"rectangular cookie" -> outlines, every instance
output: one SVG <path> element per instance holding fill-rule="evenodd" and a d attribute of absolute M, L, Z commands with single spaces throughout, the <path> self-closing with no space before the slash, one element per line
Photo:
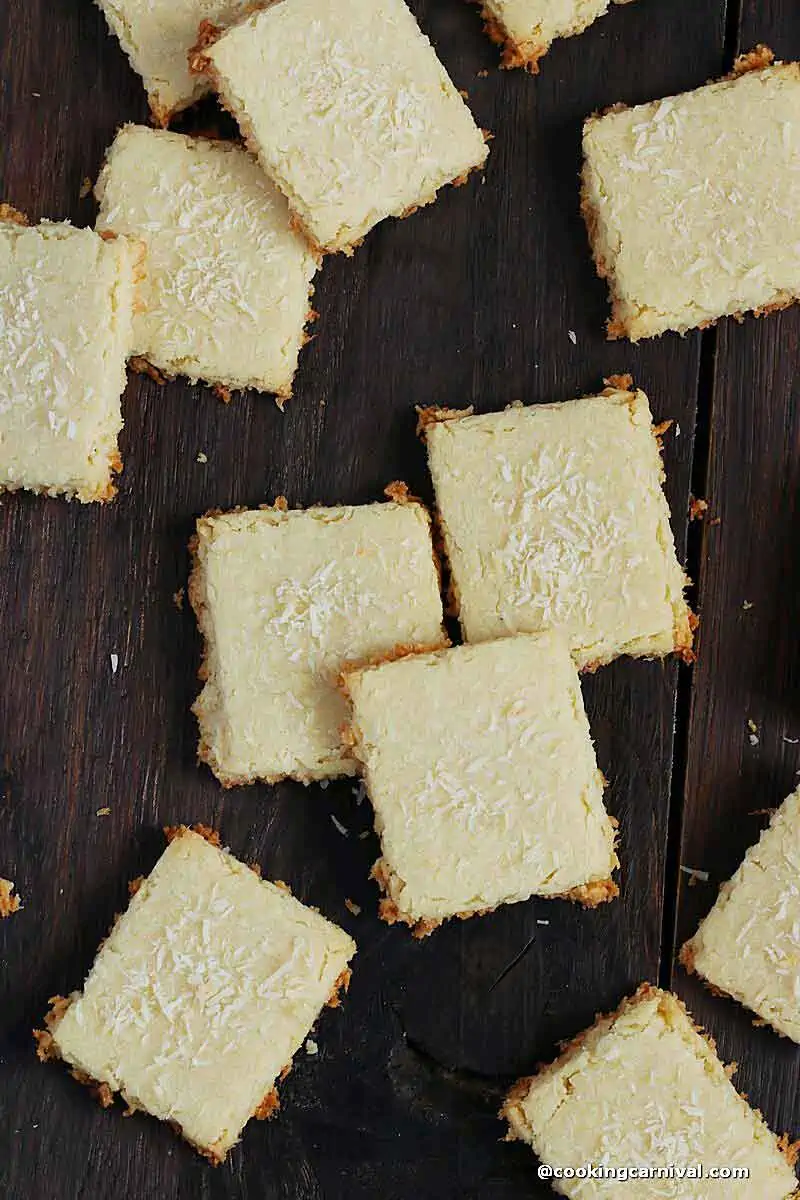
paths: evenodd
<path fill-rule="evenodd" d="M 110 500 L 116 492 L 112 473 L 121 469 L 117 441 L 122 422 L 120 399 L 126 383 L 125 361 L 132 347 L 132 326 L 137 287 L 142 272 L 143 246 L 124 238 L 105 239 L 93 231 L 46 221 L 32 228 L 10 206 L 0 204 L 0 491 L 23 488 L 52 495 L 61 494 L 85 502 Z"/>
<path fill-rule="evenodd" d="M 800 1043 L 800 888 L 797 883 L 800 866 L 800 788 L 788 797 L 774 815 L 757 844 L 751 847 L 732 879 L 722 886 L 716 903 L 695 934 L 681 949 L 681 961 L 687 969 L 701 975 L 714 989 L 729 994 L 786 1037 Z"/>
<path fill-rule="evenodd" d="M 446 644 L 438 576 L 426 509 L 395 486 L 390 503 L 286 511 L 285 506 L 204 516 L 198 522 L 189 595 L 205 640 L 204 687 L 193 708 L 200 724 L 199 756 L 225 786 L 292 777 L 304 781 L 354 774 L 358 767 L 339 736 L 348 711 L 336 685 L 343 665 L 389 654 L 398 646 L 415 647 Z"/>
<path fill-rule="evenodd" d="M 450 410 L 427 410 L 421 416 L 444 543 L 450 565 L 452 591 L 465 641 L 477 642 L 512 633 L 558 628 L 564 633 L 581 668 L 593 668 L 622 654 L 660 657 L 674 650 L 688 656 L 692 642 L 691 615 L 684 598 L 685 576 L 678 563 L 662 484 L 664 473 L 647 397 L 625 377 L 612 380 L 602 394 L 564 403 L 512 407 L 503 412 L 480 415 Z"/>
<path fill-rule="evenodd" d="M 599 17 L 608 11 L 612 0 L 483 0 L 482 9 L 486 30 L 492 40 L 503 47 L 502 65 L 507 68 L 524 67 L 537 74 L 539 60 L 546 54 L 555 39 L 580 34 Z M 616 0 L 618 4 L 629 0 Z"/>
<path fill-rule="evenodd" d="M 188 59 L 190 49 L 194 44 L 200 23 L 205 20 L 222 21 L 233 20 L 252 7 L 252 0 L 96 0 L 106 19 L 111 30 L 117 37 L 133 68 L 143 79 L 153 117 L 159 125 L 167 125 L 171 117 L 198 99 L 209 90 L 209 82 L 190 73 Z"/>
<path fill-rule="evenodd" d="M 559 1193 L 576 1200 L 655 1200 L 656 1195 L 681 1200 L 781 1200 L 794 1195 L 797 1182 L 793 1168 L 795 1151 L 770 1131 L 759 1114 L 736 1091 L 710 1040 L 701 1035 L 677 997 L 645 984 L 612 1015 L 600 1017 L 592 1027 L 567 1044 L 558 1060 L 515 1084 L 499 1115 L 509 1123 L 509 1138 L 526 1141 L 551 1174 L 545 1176 Z M 575 1174 L 588 1166 L 604 1170 L 628 1168 L 630 1174 L 595 1178 Z M 746 1172 L 745 1176 L 711 1176 L 720 1170 Z"/>
<path fill-rule="evenodd" d="M 287 197 L 296 218 L 314 245 L 328 251 L 349 251 L 378 222 L 389 216 L 400 217 L 434 200 L 440 186 L 463 180 L 471 170 L 483 164 L 488 152 L 483 135 L 403 0 L 328 0 L 279 0 L 225 31 L 205 26 L 194 59 L 195 69 L 208 74 L 266 172 Z"/>
<path fill-rule="evenodd" d="M 142 294 L 142 309 L 134 317 L 134 352 L 163 373 L 214 383 L 225 390 L 251 387 L 288 398 L 309 313 L 309 296 L 318 261 L 301 235 L 292 229 L 286 198 L 272 186 L 252 157 L 236 145 L 131 125 L 122 127 L 109 151 L 95 192 L 101 205 L 96 228 L 137 237 L 147 246 L 147 277 Z"/>
<path fill-rule="evenodd" d="M 792 234 L 800 228 L 800 63 L 772 64 L 772 53 L 763 47 L 739 60 L 732 76 L 684 94 L 627 109 L 618 105 L 603 115 L 590 117 L 584 125 L 583 209 L 598 275 L 608 280 L 612 309 L 608 336 L 637 339 L 709 325 L 721 317 L 786 307 L 800 297 L 800 239 Z"/>
<path fill-rule="evenodd" d="M 566 896 L 591 906 L 616 896 L 618 889 L 610 877 L 617 866 L 613 826 L 603 806 L 604 781 L 598 769 L 578 679 L 566 642 L 553 632 L 410 656 L 345 673 L 344 683 L 353 707 L 351 735 L 375 812 L 382 853 L 372 872 L 387 895 L 380 912 L 388 922 L 402 920 L 421 937 L 448 917 L 472 915 L 533 896 Z"/>
<path fill-rule="evenodd" d="M 262 881 L 257 872 L 218 847 L 219 839 L 208 830 L 179 827 L 150 875 L 138 883 L 127 910 L 102 945 L 82 990 L 66 1000 L 57 998 L 47 1020 L 48 1029 L 37 1033 L 40 1058 L 63 1058 L 81 1081 L 95 1086 L 104 1105 L 119 1091 L 129 1106 L 173 1124 L 192 1145 L 213 1162 L 221 1162 L 251 1116 L 269 1117 L 279 1106 L 275 1083 L 291 1068 L 292 1060 L 325 1005 L 339 1004 L 338 990 L 347 985 L 355 945 L 346 933 L 292 897 L 285 885 Z"/>

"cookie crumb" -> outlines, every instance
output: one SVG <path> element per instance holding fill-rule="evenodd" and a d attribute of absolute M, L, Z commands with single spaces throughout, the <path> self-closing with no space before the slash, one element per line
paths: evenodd
<path fill-rule="evenodd" d="M 22 906 L 21 900 L 18 894 L 13 894 L 15 886 L 14 882 L 0 877 L 0 918 L 6 918 L 19 911 Z"/>
<path fill-rule="evenodd" d="M 695 886 L 699 882 L 709 882 L 709 872 L 704 870 L 680 865 L 680 871 L 688 876 L 688 886 Z"/>

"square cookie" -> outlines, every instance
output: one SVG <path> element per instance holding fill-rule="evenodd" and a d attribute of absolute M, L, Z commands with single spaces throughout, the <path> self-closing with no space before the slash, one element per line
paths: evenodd
<path fill-rule="evenodd" d="M 682 947 L 681 960 L 688 970 L 697 972 L 715 989 L 731 995 L 782 1034 L 800 1044 L 800 887 L 797 880 L 800 863 L 800 788 L 783 802 L 757 844 L 750 848 L 737 872 L 721 889 L 717 901 L 693 938 Z"/>
<path fill-rule="evenodd" d="M 620 655 L 662 656 L 674 650 L 688 656 L 692 642 L 691 615 L 682 593 L 687 580 L 677 561 L 662 484 L 664 473 L 647 397 L 623 377 L 599 395 L 564 403 L 519 407 L 480 416 L 443 410 L 421 413 L 444 543 L 450 563 L 452 590 L 465 640 L 475 642 L 509 634 L 557 628 L 564 633 L 581 668 L 593 668 Z"/>
<path fill-rule="evenodd" d="M 257 873 L 220 848 L 217 836 L 197 826 L 199 833 L 180 826 L 150 876 L 140 881 L 128 907 L 100 949 L 82 990 L 66 1000 L 57 998 L 47 1020 L 48 1031 L 37 1031 L 40 1058 L 60 1057 L 72 1066 L 79 1080 L 96 1087 L 104 1105 L 119 1091 L 129 1106 L 176 1125 L 187 1140 L 213 1162 L 221 1162 L 251 1116 L 268 1117 L 279 1107 L 275 1084 L 287 1070 L 325 1004 L 338 1005 L 340 988 L 347 986 L 355 945 L 346 933 L 292 897 L 285 885 L 262 881 Z"/>
<path fill-rule="evenodd" d="M 619 892 L 610 875 L 619 864 L 614 849 L 614 828 L 603 806 L 604 781 L 598 769 L 576 671 L 566 642 L 553 632 L 411 656 L 344 674 L 353 709 L 351 740 L 363 764 L 367 790 L 374 807 L 383 855 L 372 871 L 386 894 L 380 913 L 388 921 L 404 920 L 421 937 L 448 917 L 474 915 L 534 895 L 567 897 L 591 906 L 614 897 Z"/>
<path fill-rule="evenodd" d="M 267 174 L 286 195 L 296 218 L 314 244 L 327 251 L 349 251 L 377 223 L 390 215 L 400 217 L 434 200 L 438 189 L 447 183 L 463 181 L 471 170 L 483 164 L 488 152 L 483 135 L 403 0 L 291 0 L 279 0 L 226 31 L 205 28 L 195 60 L 196 69 L 208 72 L 225 106 L 232 112 Z"/>
<path fill-rule="evenodd" d="M 555 39 L 580 34 L 599 17 L 608 11 L 612 0 L 483 0 L 482 10 L 488 35 L 503 48 L 502 65 L 507 68 L 524 67 L 537 74 L 539 60 L 546 54 Z M 619 4 L 629 0 L 617 0 Z"/>
<path fill-rule="evenodd" d="M 147 246 L 147 276 L 142 295 L 142 310 L 134 318 L 134 352 L 166 375 L 186 374 L 195 383 L 199 378 L 225 389 L 256 388 L 286 398 L 290 393 L 309 310 L 309 296 L 318 261 L 303 238 L 291 228 L 287 202 L 246 152 L 232 144 L 130 125 L 123 127 L 111 147 L 96 189 L 100 207 L 97 229 L 136 236 Z"/>
<path fill-rule="evenodd" d="M 203 20 L 224 21 L 234 19 L 252 8 L 252 0 L 95 0 L 128 57 L 134 71 L 142 77 L 153 117 L 158 124 L 166 125 L 174 114 L 191 104 L 209 90 L 208 81 L 197 77 L 189 71 L 189 52 L 196 39 L 199 26 Z"/>
<path fill-rule="evenodd" d="M 589 118 L 584 125 L 583 209 L 598 274 L 608 280 L 612 310 L 609 337 L 641 338 L 705 326 L 724 316 L 784 307 L 800 297 L 800 240 L 791 234 L 800 227 L 800 63 L 770 65 L 772 53 L 762 48 L 738 61 L 734 76 L 687 93 L 629 109 L 616 107 L 604 115 Z"/>
<path fill-rule="evenodd" d="M 120 399 L 126 383 L 125 363 L 132 346 L 132 327 L 137 285 L 142 270 L 143 246 L 123 238 L 106 240 L 93 231 L 51 221 L 29 228 L 22 216 L 3 204 L 0 208 L 0 490 L 27 489 L 52 495 L 61 494 L 86 502 L 110 500 L 116 491 L 111 475 L 122 468 L 116 439 L 123 424 Z"/>
<path fill-rule="evenodd" d="M 393 652 L 396 648 L 446 645 L 438 577 L 426 509 L 394 489 L 401 502 L 288 511 L 283 507 L 209 515 L 198 520 L 189 595 L 205 640 L 204 687 L 194 706 L 200 729 L 199 756 L 225 786 L 293 777 L 304 782 L 355 773 L 358 767 L 341 740 L 340 731 L 347 718 L 347 707 L 337 688 L 338 675 L 347 662 L 362 662 Z"/>
<path fill-rule="evenodd" d="M 549 1177 L 556 1191 L 576 1200 L 655 1200 L 656 1196 L 678 1200 L 782 1200 L 795 1194 L 794 1154 L 786 1138 L 778 1139 L 735 1089 L 711 1042 L 698 1031 L 677 997 L 645 984 L 612 1015 L 602 1017 L 565 1047 L 561 1057 L 535 1075 L 517 1082 L 499 1115 L 509 1123 L 509 1139 L 523 1139 L 552 1173 Z M 590 1166 L 603 1174 L 587 1177 L 575 1173 Z"/>

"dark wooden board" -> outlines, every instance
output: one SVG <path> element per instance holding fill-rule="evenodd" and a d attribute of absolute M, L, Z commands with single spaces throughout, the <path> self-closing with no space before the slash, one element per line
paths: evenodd
<path fill-rule="evenodd" d="M 584 689 L 611 810 L 621 821 L 622 899 L 592 914 L 559 902 L 535 901 L 442 929 L 422 944 L 376 920 L 377 889 L 366 879 L 377 845 L 356 836 L 372 822 L 349 785 L 256 787 L 224 793 L 195 761 L 196 725 L 189 714 L 200 648 L 192 616 L 171 603 L 187 576 L 186 544 L 196 515 L 212 505 L 256 504 L 284 492 L 292 503 L 374 500 L 394 477 L 430 497 L 423 453 L 414 436 L 414 404 L 502 406 L 509 402 L 565 399 L 595 388 L 606 374 L 630 370 L 650 395 L 655 415 L 678 422 L 666 443 L 668 491 L 678 545 L 683 553 L 690 479 L 703 478 L 707 448 L 703 425 L 693 464 L 695 419 L 713 391 L 711 479 L 731 521 L 706 531 L 702 577 L 704 639 L 688 747 L 684 861 L 714 845 L 722 879 L 758 828 L 719 829 L 708 818 L 716 795 L 725 814 L 738 793 L 723 798 L 716 781 L 736 774 L 740 747 L 721 720 L 712 774 L 709 731 L 699 718 L 718 694 L 717 659 L 745 636 L 730 605 L 715 620 L 713 595 L 736 592 L 735 572 L 763 562 L 751 600 L 766 604 L 749 678 L 786 715 L 795 663 L 791 528 L 797 428 L 790 370 L 800 327 L 795 313 L 717 335 L 670 336 L 638 347 L 604 342 L 605 294 L 589 260 L 577 199 L 581 120 L 614 100 L 636 102 L 696 85 L 728 68 L 732 20 L 723 0 L 648 0 L 615 10 L 580 38 L 556 44 L 537 78 L 500 71 L 474 8 L 455 0 L 420 0 L 412 5 L 481 123 L 496 133 L 486 173 L 405 222 L 379 226 L 353 258 L 326 262 L 314 302 L 321 315 L 285 415 L 267 398 L 250 394 L 225 407 L 205 389 L 132 377 L 125 396 L 124 473 L 118 501 L 101 510 L 18 495 L 0 501 L 0 873 L 18 880 L 25 910 L 0 926 L 0 1195 L 9 1200 L 58 1200 L 113 1196 L 166 1200 L 331 1200 L 547 1197 L 527 1149 L 501 1143 L 496 1111 L 507 1084 L 642 980 L 668 971 L 673 949 L 674 880 L 688 711 L 678 710 L 679 779 L 672 781 L 678 672 L 674 664 L 619 663 L 586 680 Z M 321 1022 L 318 1057 L 301 1059 L 283 1087 L 281 1119 L 251 1126 L 225 1166 L 213 1171 L 156 1121 L 101 1111 L 62 1069 L 37 1065 L 29 1033 L 53 993 L 77 988 L 114 913 L 125 903 L 127 879 L 151 868 L 162 847 L 162 823 L 210 821 L 239 856 L 252 858 L 353 933 L 360 947 L 347 1004 Z M 146 117 L 141 87 L 89 0 L 6 0 L 0 8 L 0 196 L 32 215 L 92 222 L 93 202 L 78 199 L 83 179 L 94 176 L 118 123 Z M 758 1098 L 770 1118 L 790 1127 L 800 1114 L 788 1082 L 793 1054 L 762 1030 L 738 1056 L 768 1065 Z M 787 1 L 761 6 L 764 34 L 746 10 L 743 43 L 775 37 L 782 53 L 800 55 L 800 33 Z M 697 997 L 725 1028 L 734 1037 L 737 1013 Z M 750 527 L 744 479 L 765 516 Z M 777 790 L 789 790 L 795 758 L 787 754 Z M 764 421 L 761 441 L 748 440 L 756 412 Z M 681 908 L 678 924 L 689 931 L 696 913 Z M 357 918 L 345 909 L 346 896 L 363 906 Z"/>
<path fill-rule="evenodd" d="M 768 821 L 764 809 L 775 808 L 800 781 L 800 571 L 796 535 L 800 501 L 800 311 L 797 307 L 767 319 L 722 324 L 713 336 L 713 364 L 707 414 L 709 442 L 705 488 L 709 509 L 703 528 L 700 561 L 701 623 L 691 699 L 681 853 L 682 865 L 709 872 L 709 882 L 691 885 L 685 871 L 680 876 L 676 952 L 715 901 L 719 885 L 729 878 Z M 731 1001 L 710 996 L 698 979 L 674 968 L 675 987 L 718 1042 L 721 1056 L 740 1065 L 735 1081 L 776 1130 L 800 1135 L 800 1048 L 766 1028 L 753 1028 L 750 1014 Z M 800 58 L 800 10 L 794 0 L 745 0 L 735 48 L 740 53 L 763 41 L 784 59 Z"/>

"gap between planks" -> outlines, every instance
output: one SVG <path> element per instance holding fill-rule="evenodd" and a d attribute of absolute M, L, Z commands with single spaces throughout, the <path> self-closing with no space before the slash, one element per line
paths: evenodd
<path fill-rule="evenodd" d="M 681 884 L 680 864 L 681 860 L 693 684 L 692 668 L 681 664 L 678 668 L 664 883 L 658 985 L 671 989 L 674 975 L 679 891 Z M 718 363 L 719 325 L 702 332 L 697 390 L 696 419 L 690 476 L 690 496 L 705 498 L 707 490 L 713 408 Z M 720 77 L 730 71 L 741 49 L 741 29 L 744 0 L 727 0 L 723 7 L 723 59 Z M 703 550 L 704 524 L 690 521 L 687 528 L 685 569 L 693 583 L 689 598 L 693 610 L 699 614 L 701 598 L 699 588 Z"/>

